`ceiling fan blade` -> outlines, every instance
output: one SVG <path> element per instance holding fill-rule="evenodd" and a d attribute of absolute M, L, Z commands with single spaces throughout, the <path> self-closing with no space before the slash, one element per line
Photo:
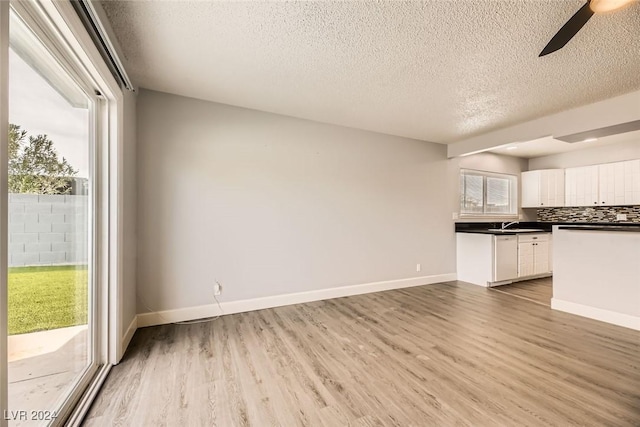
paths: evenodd
<path fill-rule="evenodd" d="M 586 1 L 588 2 L 580 8 L 564 25 L 548 43 L 539 55 L 541 57 L 556 51 L 564 47 L 594 14 L 590 7 L 590 1 Z"/>

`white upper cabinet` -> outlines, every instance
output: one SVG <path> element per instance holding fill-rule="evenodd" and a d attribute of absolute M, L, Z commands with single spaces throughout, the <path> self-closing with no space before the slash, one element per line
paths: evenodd
<path fill-rule="evenodd" d="M 599 168 L 596 164 L 595 166 L 590 166 L 571 168 L 566 169 L 565 174 L 565 206 L 592 206 L 600 204 L 599 189 L 598 180 L 599 182 Z"/>
<path fill-rule="evenodd" d="M 522 172 L 521 177 L 521 203 L 522 207 L 540 207 L 540 171 L 531 171 L 529 172 Z"/>
<path fill-rule="evenodd" d="M 533 207 L 556 207 L 565 205 L 565 175 L 563 169 L 550 169 L 546 170 L 539 170 L 523 172 L 521 176 L 522 190 L 522 208 Z"/>
<path fill-rule="evenodd" d="M 624 191 L 624 205 L 640 205 L 640 159 L 623 162 L 624 168 L 624 184 L 625 182 Z"/>
<path fill-rule="evenodd" d="M 624 168 L 622 163 L 610 163 L 606 164 L 598 165 L 599 169 L 599 205 L 609 205 L 624 204 Z"/>
<path fill-rule="evenodd" d="M 636 205 L 640 204 L 640 159 L 636 160 L 565 169 L 565 176 L 566 190 L 565 201 L 566 206 L 603 206 Z"/>

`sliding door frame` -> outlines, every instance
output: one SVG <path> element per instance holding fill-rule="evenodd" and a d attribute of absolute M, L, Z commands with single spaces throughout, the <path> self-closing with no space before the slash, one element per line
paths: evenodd
<path fill-rule="evenodd" d="M 97 365 L 91 375 L 83 379 L 81 386 L 68 400 L 65 410 L 53 424 L 79 425 L 90 404 L 113 364 L 118 363 L 122 356 L 122 292 L 123 234 L 122 211 L 123 202 L 122 173 L 123 131 L 123 94 L 69 1 L 36 0 L 29 2 L 16 2 L 15 8 L 19 15 L 28 14 L 38 28 L 39 36 L 57 57 L 61 59 L 70 73 L 87 92 L 96 94 L 90 97 L 94 104 L 96 129 L 93 156 L 95 160 L 93 182 L 95 196 L 92 203 L 94 228 L 89 256 L 95 261 L 91 279 L 95 281 L 93 300 L 96 304 L 93 319 L 99 325 L 93 340 L 95 350 L 94 361 Z M 8 206 L 8 161 L 7 157 L 8 137 L 8 66 L 10 5 L 8 1 L 0 1 L 0 320 L 0 427 L 7 426 L 5 412 L 8 408 L 7 344 Z"/>
<path fill-rule="evenodd" d="M 7 293 L 8 275 L 8 101 L 9 97 L 8 84 L 9 25 L 10 6 L 8 1 L 0 1 L 0 408 L 2 412 L 0 419 L 0 427 L 7 427 L 5 412 L 8 407 L 8 347 L 7 343 L 8 329 Z"/>

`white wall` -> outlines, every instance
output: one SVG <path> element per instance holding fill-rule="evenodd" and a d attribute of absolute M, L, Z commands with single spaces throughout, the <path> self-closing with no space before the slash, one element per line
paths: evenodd
<path fill-rule="evenodd" d="M 131 338 L 126 336 L 127 330 L 137 314 L 136 299 L 136 293 L 137 231 L 136 227 L 137 215 L 136 153 L 136 93 L 124 90 L 124 98 L 123 161 L 123 183 L 124 187 L 123 202 L 123 226 L 124 230 L 123 265 L 122 323 L 121 337 L 126 340 Z"/>
<path fill-rule="evenodd" d="M 529 160 L 529 170 L 533 170 L 551 168 L 566 168 L 629 160 L 640 158 L 640 140 L 632 140 L 603 146 L 596 146 L 580 150 L 553 155 L 535 158 Z"/>
<path fill-rule="evenodd" d="M 142 90 L 138 99 L 138 312 L 173 309 L 213 303 L 211 288 L 216 278 L 224 285 L 221 302 L 422 276 L 455 273 L 455 242 L 450 210 L 452 195 L 447 173 L 446 146 L 413 140 L 357 131 L 151 91 Z M 422 272 L 416 272 L 416 263 L 422 264 Z"/>

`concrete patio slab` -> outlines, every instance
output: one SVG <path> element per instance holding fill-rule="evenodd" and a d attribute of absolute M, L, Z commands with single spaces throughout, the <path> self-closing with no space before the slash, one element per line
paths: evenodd
<path fill-rule="evenodd" d="M 9 341 L 9 364 L 8 368 L 9 386 L 9 411 L 56 411 L 89 363 L 89 348 L 87 324 L 74 327 L 10 336 Z M 34 426 L 47 424 L 47 422 L 27 420 L 13 420 L 8 423 L 12 426 Z"/>

